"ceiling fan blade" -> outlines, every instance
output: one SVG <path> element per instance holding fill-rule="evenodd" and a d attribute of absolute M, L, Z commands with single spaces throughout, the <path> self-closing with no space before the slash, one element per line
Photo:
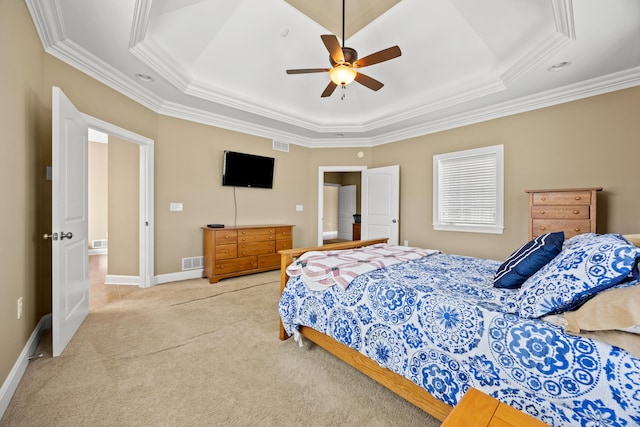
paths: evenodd
<path fill-rule="evenodd" d="M 355 78 L 356 81 L 361 84 L 372 90 L 376 91 L 380 89 L 384 86 L 384 84 L 377 80 L 358 72 Z"/>
<path fill-rule="evenodd" d="M 329 97 L 333 93 L 337 86 L 333 81 L 330 81 L 329 83 L 321 95 L 321 97 Z"/>
<path fill-rule="evenodd" d="M 354 68 L 360 68 L 371 65 L 386 61 L 401 56 L 401 52 L 400 48 L 396 45 L 380 51 L 374 53 L 357 60 L 353 65 Z"/>
<path fill-rule="evenodd" d="M 301 74 L 308 73 L 327 72 L 331 70 L 328 68 L 315 68 L 313 69 L 294 69 L 286 70 L 287 75 L 288 74 Z"/>
<path fill-rule="evenodd" d="M 344 63 L 344 55 L 342 49 L 338 40 L 336 36 L 332 34 L 328 35 L 321 35 L 321 38 L 331 57 L 336 63 Z"/>

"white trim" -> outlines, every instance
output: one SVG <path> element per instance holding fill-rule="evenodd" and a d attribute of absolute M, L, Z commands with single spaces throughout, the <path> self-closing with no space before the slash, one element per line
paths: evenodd
<path fill-rule="evenodd" d="M 32 356 L 36 349 L 42 336 L 46 330 L 51 329 L 52 320 L 50 313 L 41 318 L 39 322 L 27 341 L 9 374 L 0 388 L 0 419 L 2 418 L 27 368 L 29 362 L 29 358 Z"/>
<path fill-rule="evenodd" d="M 203 278 L 204 270 L 202 269 L 195 269 L 191 270 L 173 273 L 169 273 L 156 276 L 155 284 L 160 284 L 179 281 L 186 280 L 194 279 Z"/>
<path fill-rule="evenodd" d="M 142 287 L 140 283 L 140 276 L 113 275 L 106 275 L 105 280 L 105 285 L 134 285 Z"/>
<path fill-rule="evenodd" d="M 318 245 L 323 245 L 323 219 L 324 203 L 323 199 L 324 175 L 325 172 L 362 172 L 368 169 L 366 166 L 319 166 L 318 171 L 318 218 L 317 233 Z"/>

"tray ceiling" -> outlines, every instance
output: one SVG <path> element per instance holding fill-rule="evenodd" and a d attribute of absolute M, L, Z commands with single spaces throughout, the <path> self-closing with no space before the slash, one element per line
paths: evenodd
<path fill-rule="evenodd" d="M 117 0 L 25 0 L 46 51 L 158 113 L 310 147 L 335 146 L 373 146 L 633 86 L 640 85 L 640 3 L 636 0 L 483 0 L 346 0 L 345 45 L 356 49 L 361 57 L 393 45 L 401 46 L 401 57 L 360 70 L 385 84 L 377 93 L 355 82 L 347 86 L 343 101 L 338 88 L 330 98 L 319 97 L 329 81 L 328 73 L 286 75 L 286 68 L 330 68 L 328 53 L 319 36 L 326 33 L 342 37 L 342 0 Z M 548 71 L 554 64 L 571 63 L 564 70 Z M 150 77 L 150 81 L 140 80 L 139 75 Z"/>

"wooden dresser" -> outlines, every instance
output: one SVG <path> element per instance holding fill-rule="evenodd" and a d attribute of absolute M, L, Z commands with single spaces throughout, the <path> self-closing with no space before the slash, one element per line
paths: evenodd
<path fill-rule="evenodd" d="M 470 388 L 450 413 L 440 427 L 548 427 L 548 425 L 533 417 L 487 395 L 474 388 Z"/>
<path fill-rule="evenodd" d="M 529 240 L 540 235 L 551 232 L 564 231 L 566 239 L 581 233 L 596 233 L 596 194 L 603 188 L 592 188 L 551 189 L 543 190 L 526 190 L 529 195 Z"/>
<path fill-rule="evenodd" d="M 280 259 L 279 250 L 292 249 L 292 233 L 293 225 L 256 225 L 219 228 L 213 228 L 203 227 L 204 233 L 204 277 L 208 278 L 210 283 L 216 283 L 221 279 L 272 270 L 280 269 Z"/>

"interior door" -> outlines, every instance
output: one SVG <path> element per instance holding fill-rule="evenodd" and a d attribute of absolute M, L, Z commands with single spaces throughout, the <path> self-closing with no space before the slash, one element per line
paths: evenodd
<path fill-rule="evenodd" d="M 348 240 L 352 240 L 353 234 L 353 216 L 356 212 L 356 185 L 348 185 L 338 187 L 338 238 Z"/>
<path fill-rule="evenodd" d="M 60 355 L 86 317 L 89 311 L 88 250 L 87 174 L 88 126 L 83 117 L 59 88 L 53 87 L 52 100 L 52 237 L 52 344 L 53 356 Z"/>
<path fill-rule="evenodd" d="M 362 179 L 362 217 L 361 239 L 388 238 L 390 244 L 398 244 L 399 239 L 399 165 L 363 170 Z"/>

